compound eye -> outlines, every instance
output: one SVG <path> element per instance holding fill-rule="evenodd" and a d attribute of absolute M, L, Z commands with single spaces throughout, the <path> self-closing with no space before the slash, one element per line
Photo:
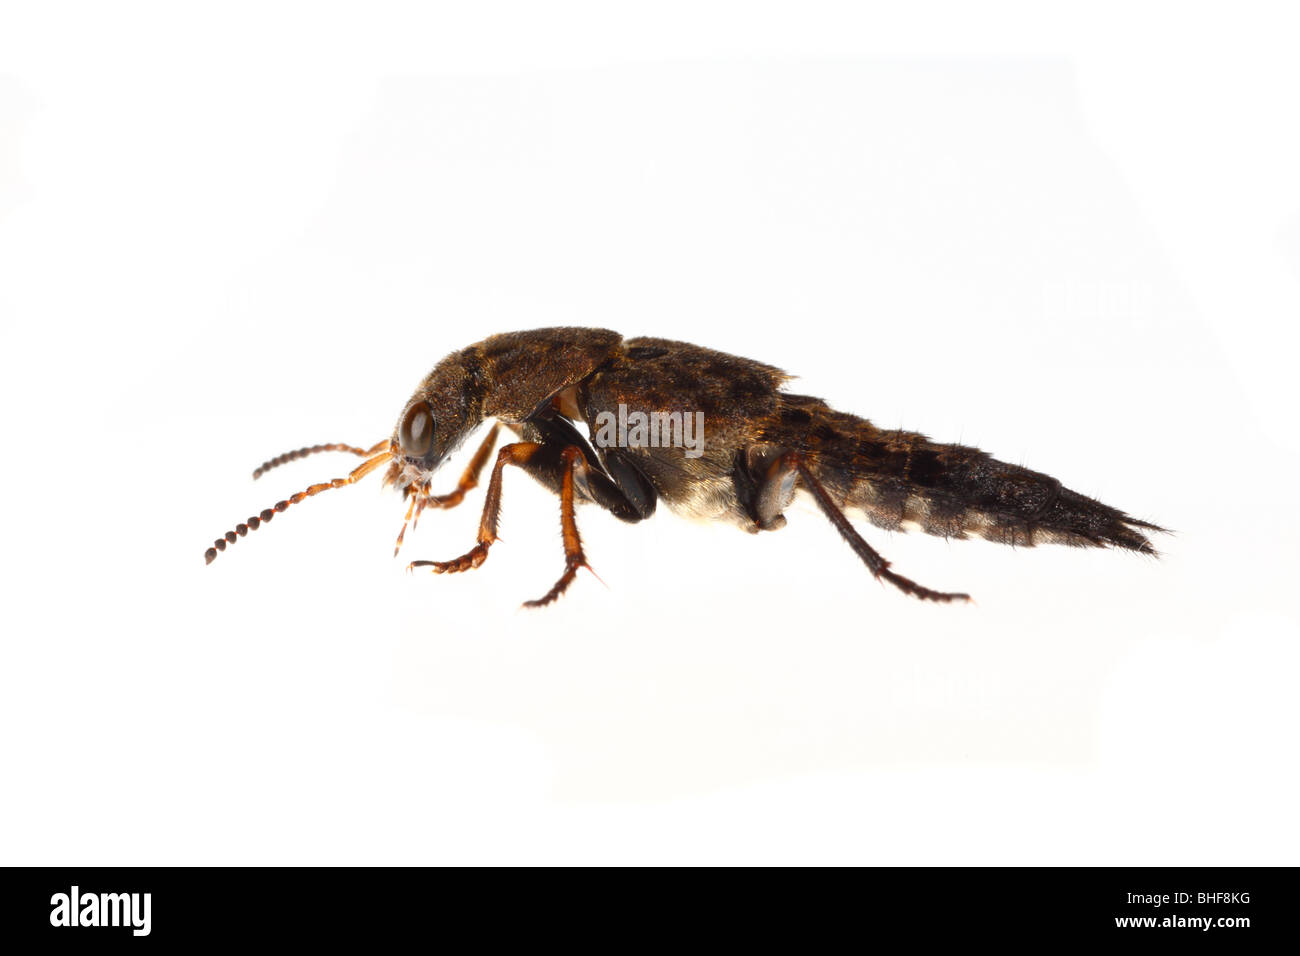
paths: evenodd
<path fill-rule="evenodd" d="M 420 402 L 409 409 L 402 423 L 399 436 L 402 451 L 406 456 L 414 458 L 423 458 L 430 452 L 433 443 L 434 429 L 434 419 L 428 402 Z"/>

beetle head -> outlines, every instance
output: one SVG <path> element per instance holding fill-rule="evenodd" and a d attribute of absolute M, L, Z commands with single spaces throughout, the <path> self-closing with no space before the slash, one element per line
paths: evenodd
<path fill-rule="evenodd" d="M 402 487 L 424 482 L 482 421 L 482 404 L 472 358 L 463 352 L 451 355 L 438 364 L 415 391 L 398 420 L 392 439 L 396 453 L 393 468 L 401 473 L 395 483 Z"/>

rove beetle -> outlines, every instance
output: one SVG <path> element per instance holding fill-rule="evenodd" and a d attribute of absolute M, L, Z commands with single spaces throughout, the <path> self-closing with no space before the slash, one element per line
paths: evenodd
<path fill-rule="evenodd" d="M 424 379 L 406 404 L 391 437 L 366 448 L 338 444 L 314 445 L 270 459 L 253 473 L 254 479 L 280 464 L 323 451 L 346 451 L 366 459 L 346 477 L 312 485 L 225 533 L 204 556 L 209 563 L 228 545 L 310 495 L 351 484 L 387 464 L 385 480 L 410 500 L 394 554 L 398 553 L 407 527 L 427 507 L 454 508 L 477 483 L 504 426 L 519 438 L 498 450 L 474 547 L 450 561 L 413 561 L 407 566 L 445 573 L 480 567 L 497 538 L 504 468 L 518 466 L 560 497 L 565 570 L 550 591 L 526 606 L 545 606 L 563 594 L 586 561 L 575 518 L 577 503 L 596 503 L 629 524 L 651 517 L 660 499 L 676 513 L 733 523 L 748 532 L 784 527 L 784 511 L 799 490 L 808 494 L 875 576 L 918 598 L 942 602 L 970 600 L 967 594 L 934 591 L 898 574 L 855 530 L 844 511 L 858 509 L 876 526 L 957 538 L 975 535 L 1007 545 L 1057 544 L 1119 548 L 1156 555 L 1144 532 L 1165 530 L 1063 487 L 1058 480 L 962 445 L 934 443 L 920 433 L 880 429 L 865 419 L 833 410 L 820 399 L 781 391 L 789 376 L 773 366 L 690 344 L 654 338 L 628 338 L 604 329 L 560 327 L 496 335 L 446 357 Z M 490 418 L 494 423 L 452 492 L 438 496 L 429 490 L 434 473 L 477 427 Z"/>

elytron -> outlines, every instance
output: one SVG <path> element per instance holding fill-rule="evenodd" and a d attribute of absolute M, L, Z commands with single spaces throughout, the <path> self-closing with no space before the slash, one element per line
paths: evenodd
<path fill-rule="evenodd" d="M 406 403 L 391 437 L 365 448 L 340 444 L 314 445 L 270 459 L 253 473 L 254 478 L 283 463 L 324 451 L 346 451 L 366 459 L 345 477 L 312 485 L 239 524 L 208 548 L 205 561 L 287 508 L 328 489 L 350 485 L 386 465 L 385 483 L 396 486 L 408 504 L 394 554 L 400 549 L 407 528 L 427 507 L 454 508 L 478 482 L 503 427 L 518 438 L 497 451 L 474 547 L 447 561 L 416 560 L 407 566 L 440 573 L 464 571 L 482 566 L 497 538 L 504 470 L 519 467 L 559 496 L 565 567 L 552 589 L 526 606 L 545 606 L 560 597 L 587 563 L 576 521 L 576 504 L 595 503 L 629 524 L 651 517 L 660 499 L 676 513 L 731 523 L 749 532 L 776 531 L 787 523 L 783 513 L 798 492 L 807 494 L 876 577 L 919 599 L 943 602 L 970 600 L 968 594 L 931 590 L 901 575 L 855 530 L 845 511 L 857 511 L 882 529 L 914 529 L 949 538 L 979 537 L 1017 547 L 1051 543 L 1085 547 L 1112 547 L 1155 555 L 1145 532 L 1164 530 L 1064 487 L 1056 479 L 961 445 L 935 443 L 919 433 L 880 429 L 864 419 L 832 409 L 819 399 L 781 390 L 789 376 L 772 366 L 690 344 L 654 338 L 626 338 L 604 329 L 562 327 L 500 334 L 447 356 L 429 373 Z M 696 453 L 670 441 L 649 441 L 645 430 L 620 428 L 617 441 L 608 440 L 606 425 L 630 408 L 670 429 L 690 416 L 704 427 Z M 432 494 L 433 475 L 477 427 L 491 420 L 491 427 L 452 492 Z"/>

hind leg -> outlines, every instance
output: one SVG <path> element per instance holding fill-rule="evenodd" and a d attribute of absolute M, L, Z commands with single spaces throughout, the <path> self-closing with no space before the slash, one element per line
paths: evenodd
<path fill-rule="evenodd" d="M 745 529 L 752 532 L 782 529 L 787 522 L 783 512 L 793 499 L 798 478 L 797 453 L 773 445 L 762 444 L 749 446 L 737 456 L 731 475 L 738 502 L 753 523 Z"/>
<path fill-rule="evenodd" d="M 794 467 L 822 511 L 877 578 L 886 580 L 905 593 L 921 599 L 939 602 L 970 601 L 969 595 L 962 593 L 939 592 L 927 588 L 890 570 L 890 564 L 859 535 L 843 512 L 835 503 L 825 489 L 808 468 L 804 461 L 796 455 L 794 459 Z"/>

